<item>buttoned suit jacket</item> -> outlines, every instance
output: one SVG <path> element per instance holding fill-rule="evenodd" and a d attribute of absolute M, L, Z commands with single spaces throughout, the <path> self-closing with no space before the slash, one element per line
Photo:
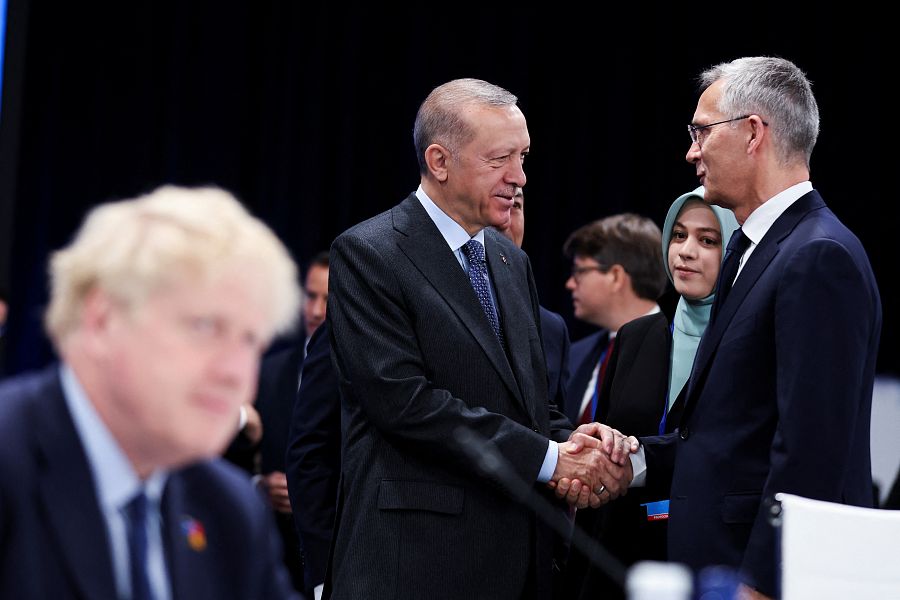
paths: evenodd
<path fill-rule="evenodd" d="M 286 460 L 286 473 L 293 512 L 294 526 L 302 544 L 304 577 L 308 590 L 324 582 L 327 567 L 336 507 L 341 460 L 341 441 L 340 392 L 331 358 L 330 341 L 330 321 L 326 318 L 310 338 L 307 348 L 307 355 L 303 363 L 302 379 L 292 411 Z"/>
<path fill-rule="evenodd" d="M 869 436 L 873 382 L 881 325 L 881 304 L 874 276 L 862 244 L 835 216 L 815 190 L 794 202 L 775 222 L 751 254 L 701 341 L 687 390 L 678 434 L 645 440 L 648 486 L 671 490 L 668 558 L 697 568 L 720 563 L 740 569 L 745 580 L 770 596 L 777 592 L 776 533 L 769 520 L 769 501 L 779 492 L 861 506 L 872 506 L 872 489 Z"/>
<path fill-rule="evenodd" d="M 548 436 L 563 442 L 571 432 L 569 423 L 548 400 L 546 367 L 540 334 L 538 300 L 527 256 L 493 229 L 485 229 L 485 254 L 508 351 L 494 334 L 467 276 L 414 193 L 398 206 L 346 231 L 332 244 L 328 315 L 331 321 L 333 356 L 341 391 L 344 432 L 342 476 L 332 562 L 326 592 L 337 598 L 423 598 L 436 599 L 545 597 L 549 594 L 551 538 L 528 511 L 506 493 L 496 474 L 484 476 L 469 452 L 482 454 L 481 443 L 492 448 L 504 459 L 502 469 L 542 490 L 536 480 L 548 448 Z"/>

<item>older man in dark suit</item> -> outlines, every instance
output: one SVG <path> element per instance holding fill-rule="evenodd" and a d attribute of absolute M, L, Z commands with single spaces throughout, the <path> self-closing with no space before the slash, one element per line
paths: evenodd
<path fill-rule="evenodd" d="M 234 433 L 240 406 L 253 396 L 261 352 L 275 333 L 292 323 L 299 300 L 293 261 L 275 236 L 224 191 L 166 187 L 140 199 L 101 206 L 90 214 L 74 243 L 54 256 L 47 326 L 63 363 L 40 374 L 17 377 L 0 385 L 0 526 L 0 597 L 69 599 L 296 598 L 290 590 L 271 513 L 245 475 L 215 458 Z"/>
<path fill-rule="evenodd" d="M 524 117 L 511 93 L 481 80 L 455 80 L 434 89 L 418 111 L 414 135 L 421 176 L 420 188 L 398 206 L 346 231 L 333 244 L 328 314 L 332 324 L 332 346 L 341 389 L 345 427 L 343 470 L 331 573 L 325 592 L 335 598 L 428 598 L 432 599 L 549 597 L 551 539 L 529 511 L 505 494 L 496 477 L 481 475 L 471 456 L 492 449 L 509 465 L 510 474 L 537 487 L 567 475 L 588 483 L 575 500 L 584 505 L 600 501 L 590 490 L 603 484 L 621 490 L 615 477 L 624 471 L 586 441 L 568 442 L 570 424 L 547 398 L 547 379 L 539 322 L 538 302 L 528 259 L 514 244 L 488 226 L 502 227 L 509 221 L 515 188 L 525 185 L 523 162 L 531 145 Z M 614 439 L 607 434 L 607 450 L 613 451 Z"/>

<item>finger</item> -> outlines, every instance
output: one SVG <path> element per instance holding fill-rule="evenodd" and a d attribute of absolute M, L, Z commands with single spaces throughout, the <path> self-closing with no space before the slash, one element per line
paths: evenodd
<path fill-rule="evenodd" d="M 626 481 L 625 470 L 610 464 L 608 471 L 609 478 L 606 482 L 606 491 L 610 494 L 610 499 L 614 499 L 624 495 L 627 491 L 628 482 Z"/>
<path fill-rule="evenodd" d="M 596 437 L 600 424 L 596 422 L 592 422 L 590 423 L 582 424 L 576 428 L 575 432 L 584 434 L 592 437 Z"/>
<path fill-rule="evenodd" d="M 588 486 L 584 485 L 582 488 L 577 502 L 576 507 L 580 509 L 586 509 L 590 504 L 590 496 L 592 495 Z"/>
<path fill-rule="evenodd" d="M 579 433 L 573 433 L 569 441 L 570 443 L 567 452 L 571 454 L 576 454 L 585 448 L 598 448 L 600 445 L 600 441 L 595 438 L 583 433 L 577 432 Z"/>
<path fill-rule="evenodd" d="M 624 466 L 626 462 L 630 461 L 631 445 L 629 439 L 623 436 L 617 440 L 614 452 L 615 456 L 613 459 L 615 463 L 621 466 Z"/>
<path fill-rule="evenodd" d="M 572 481 L 567 478 L 562 478 L 557 481 L 556 494 L 557 497 L 563 499 L 567 498 L 568 492 Z"/>
<path fill-rule="evenodd" d="M 598 430 L 596 436 L 600 439 L 602 448 L 608 455 L 613 453 L 615 441 L 615 430 L 605 425 L 598 424 Z"/>
<path fill-rule="evenodd" d="M 584 487 L 580 480 L 576 479 L 572 481 L 566 500 L 571 504 L 577 504 L 583 487 Z"/>

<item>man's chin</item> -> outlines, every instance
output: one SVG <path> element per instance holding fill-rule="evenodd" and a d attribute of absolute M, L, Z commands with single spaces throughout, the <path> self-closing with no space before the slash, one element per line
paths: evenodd
<path fill-rule="evenodd" d="M 492 226 L 500 232 L 505 234 L 505 233 L 511 226 L 511 211 L 507 211 L 501 215 L 500 215 L 493 221 Z"/>

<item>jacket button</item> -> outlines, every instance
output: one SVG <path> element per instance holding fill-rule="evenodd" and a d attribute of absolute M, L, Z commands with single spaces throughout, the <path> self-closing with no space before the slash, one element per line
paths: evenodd
<path fill-rule="evenodd" d="M 685 427 L 679 429 L 679 436 L 682 440 L 686 441 L 690 436 L 690 431 L 689 427 L 685 426 Z"/>

